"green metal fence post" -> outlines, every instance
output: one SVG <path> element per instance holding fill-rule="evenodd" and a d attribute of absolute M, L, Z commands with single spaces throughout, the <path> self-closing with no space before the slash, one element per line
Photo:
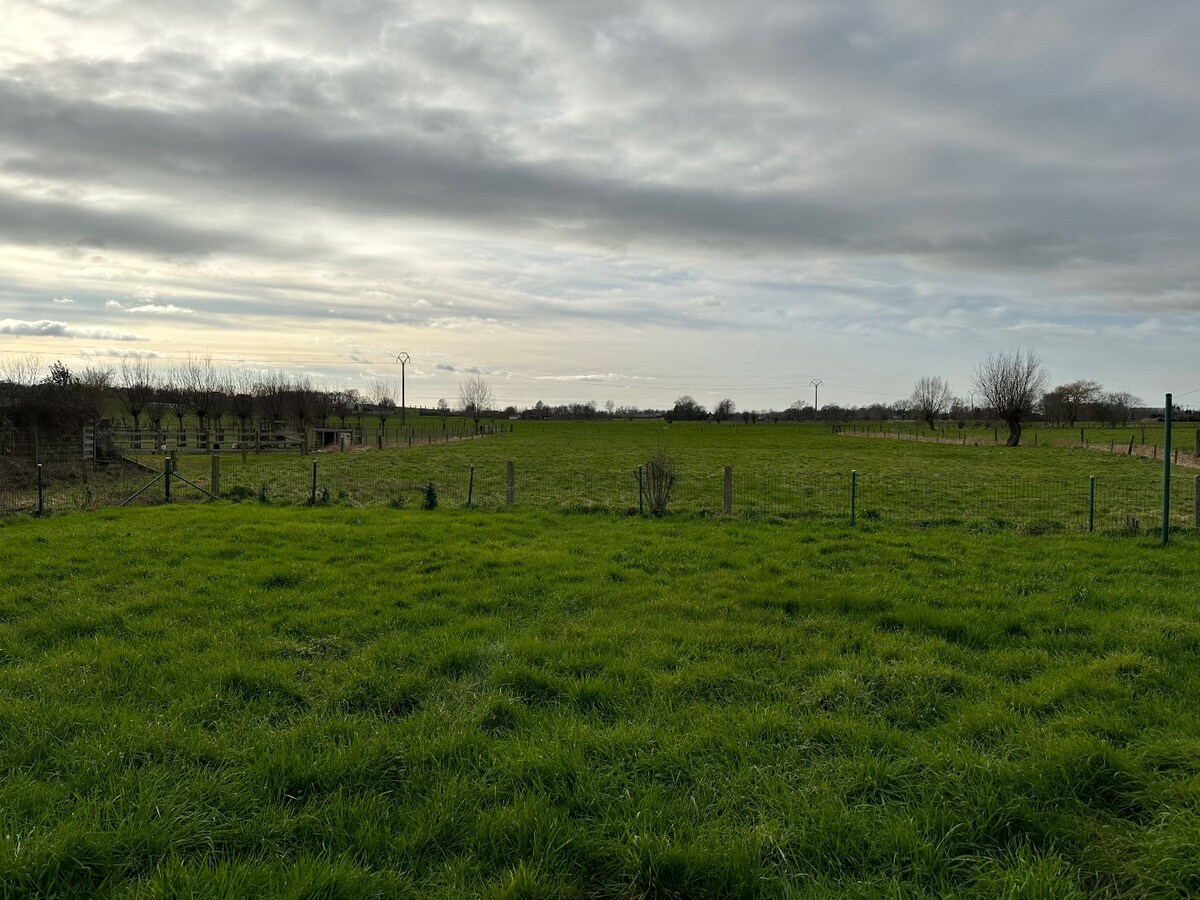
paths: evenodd
<path fill-rule="evenodd" d="M 514 504 L 515 498 L 515 479 L 514 462 L 510 460 L 506 462 L 506 503 L 510 506 Z"/>
<path fill-rule="evenodd" d="M 173 466 L 173 461 L 171 457 L 167 456 L 164 463 L 165 499 L 167 503 L 171 503 L 171 478 Z"/>
<path fill-rule="evenodd" d="M 1089 483 L 1088 521 L 1088 532 L 1092 533 L 1094 529 L 1095 495 L 1095 490 L 1096 480 L 1095 476 L 1089 476 Z"/>
<path fill-rule="evenodd" d="M 638 490 L 638 510 L 639 516 L 644 516 L 644 498 L 643 475 L 643 467 L 639 466 L 637 470 Z"/>
<path fill-rule="evenodd" d="M 467 508 L 471 508 L 473 499 L 474 466 L 472 464 L 469 469 L 468 497 L 467 498 Z"/>
<path fill-rule="evenodd" d="M 44 515 L 44 491 L 43 468 L 42 463 L 36 464 L 37 484 L 37 515 Z"/>
<path fill-rule="evenodd" d="M 850 525 L 853 527 L 856 523 L 856 505 L 857 483 L 857 473 L 854 469 L 851 474 L 851 493 L 850 516 Z"/>
<path fill-rule="evenodd" d="M 317 461 L 314 460 L 312 464 L 311 489 L 310 494 L 310 504 L 315 506 L 317 498 Z"/>
<path fill-rule="evenodd" d="M 1172 434 L 1172 394 L 1168 393 L 1165 396 L 1163 475 L 1163 509 L 1162 532 L 1162 545 L 1167 546 L 1169 539 L 1170 513 L 1171 440 Z"/>

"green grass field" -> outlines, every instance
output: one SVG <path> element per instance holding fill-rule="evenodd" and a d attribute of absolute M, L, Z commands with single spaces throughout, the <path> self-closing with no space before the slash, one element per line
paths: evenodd
<path fill-rule="evenodd" d="M 1200 536 L 1184 532 L 1170 545 L 1098 535 L 841 526 L 777 519 L 623 518 L 520 509 L 494 512 L 272 507 L 253 504 L 147 508 L 7 521 L 0 526 L 0 563 L 9 574 L 0 590 L 0 897 L 458 897 L 1191 896 L 1200 888 L 1200 625 L 1196 611 Z"/>
<path fill-rule="evenodd" d="M 670 510 L 691 515 L 719 515 L 724 509 L 724 466 L 733 467 L 733 514 L 744 517 L 783 516 L 840 525 L 851 518 L 851 471 L 856 472 L 855 517 L 884 524 L 937 525 L 1053 531 L 1085 531 L 1090 520 L 1101 531 L 1127 531 L 1135 518 L 1141 531 L 1153 531 L 1162 525 L 1162 461 L 1107 452 L 1107 447 L 1127 441 L 1130 434 L 1093 429 L 1088 450 L 1080 446 L 1075 430 L 1037 429 L 1043 440 L 1013 449 L 995 445 L 978 429 L 934 443 L 850 433 L 836 434 L 822 425 L 739 426 L 657 421 L 570 423 L 519 422 L 504 434 L 446 444 L 421 444 L 378 452 L 321 453 L 314 456 L 223 453 L 221 460 L 221 497 L 296 505 L 310 502 L 349 507 L 420 506 L 426 484 L 434 481 L 443 507 L 503 508 L 507 505 L 506 462 L 515 463 L 514 503 L 517 507 L 599 511 L 620 514 L 639 510 L 637 470 L 657 446 L 673 453 L 681 471 Z M 59 478 L 46 488 L 50 510 L 118 504 L 146 483 L 154 472 L 124 472 L 119 477 Z M 1173 527 L 1194 528 L 1195 468 L 1180 466 L 1173 480 L 1171 514 Z M 178 470 L 202 490 L 211 488 L 209 456 L 180 455 Z M 0 506 L 28 511 L 37 496 L 28 488 L 0 498 Z M 175 502 L 203 499 L 205 495 L 185 483 L 176 483 Z M 1176 435 L 1176 447 L 1194 446 L 1194 428 L 1186 425 Z M 162 484 L 143 494 L 137 502 L 163 502 Z M 144 456 L 143 462 L 161 472 L 162 457 Z M 1092 476 L 1096 479 L 1092 516 L 1089 512 Z"/>

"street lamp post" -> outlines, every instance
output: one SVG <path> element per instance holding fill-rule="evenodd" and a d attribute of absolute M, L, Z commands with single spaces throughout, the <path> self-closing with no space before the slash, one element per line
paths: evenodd
<path fill-rule="evenodd" d="M 407 352 L 402 352 L 396 357 L 396 361 L 400 363 L 402 368 L 402 393 L 401 410 L 402 428 L 405 424 L 406 420 L 405 379 L 405 368 L 407 363 L 411 357 Z"/>
<path fill-rule="evenodd" d="M 818 388 L 823 383 L 821 379 L 815 378 L 810 383 L 814 389 L 814 422 L 817 418 L 819 409 L 818 402 Z"/>

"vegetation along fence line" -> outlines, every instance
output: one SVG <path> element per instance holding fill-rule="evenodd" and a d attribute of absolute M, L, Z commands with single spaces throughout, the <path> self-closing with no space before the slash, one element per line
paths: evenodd
<path fill-rule="evenodd" d="M 54 470 L 39 465 L 23 482 L 10 477 L 0 492 L 0 516 L 39 514 L 152 503 L 220 500 L 277 504 L 498 509 L 513 507 L 553 508 L 626 515 L 650 512 L 645 475 L 639 467 L 620 472 L 562 472 L 509 461 L 504 467 L 464 466 L 461 472 L 433 472 L 399 464 L 382 473 L 356 466 L 356 453 L 270 461 L 213 454 L 209 457 L 171 457 L 114 471 Z M 973 477 L 953 475 L 736 471 L 728 466 L 716 471 L 682 471 L 675 475 L 666 514 L 769 516 L 855 524 L 865 523 L 1006 528 L 1039 531 L 1151 532 L 1162 525 L 1164 509 L 1163 481 L 1155 477 Z M 1200 475 L 1172 475 L 1168 514 L 1170 528 L 1200 527 Z"/>

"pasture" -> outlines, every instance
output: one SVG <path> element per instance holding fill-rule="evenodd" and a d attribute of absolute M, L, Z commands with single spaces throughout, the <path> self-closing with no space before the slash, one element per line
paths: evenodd
<path fill-rule="evenodd" d="M 1029 429 L 1026 447 L 1007 448 L 991 443 L 992 429 L 952 429 L 937 442 L 893 439 L 892 434 L 850 432 L 836 434 L 825 425 L 745 425 L 651 421 L 543 422 L 511 422 L 512 431 L 481 439 L 399 447 L 391 450 L 285 456 L 222 455 L 219 493 L 228 498 L 288 504 L 315 503 L 346 506 L 420 506 L 427 483 L 435 483 L 442 506 L 486 508 L 522 507 L 624 513 L 641 511 L 637 471 L 656 447 L 669 449 L 680 469 L 671 511 L 704 516 L 724 513 L 724 468 L 732 467 L 731 513 L 742 516 L 781 516 L 840 524 L 854 517 L 884 524 L 1014 527 L 1043 531 L 1129 531 L 1132 519 L 1142 531 L 1155 531 L 1162 522 L 1162 460 L 1107 451 L 1140 436 L 1137 430 L 1087 428 L 1088 448 L 1081 447 L 1076 429 Z M 1196 467 L 1180 466 L 1172 479 L 1172 526 L 1193 528 Z M 178 469 L 201 489 L 211 487 L 211 459 L 201 455 L 180 455 Z M 139 473 L 114 487 L 94 486 L 122 500 L 152 473 Z M 1186 451 L 1195 444 L 1194 424 L 1178 428 L 1174 445 Z M 175 499 L 195 499 L 203 496 L 184 486 Z M 161 471 L 163 458 L 148 456 L 142 462 Z M 1161 441 L 1161 429 L 1148 428 L 1148 439 Z M 507 462 L 514 463 L 512 491 L 507 482 Z M 146 497 L 161 500 L 161 488 Z"/>
<path fill-rule="evenodd" d="M 0 526 L 0 564 L 15 577 L 0 586 L 0 895 L 61 897 L 483 897 L 1182 896 L 1200 891 L 1200 657 L 1195 594 L 1200 542 L 1188 532 L 1167 548 L 1116 536 L 840 526 L 777 520 L 622 518 L 530 510 L 307 509 L 225 504 L 114 510 L 46 519 L 14 518 Z"/>

